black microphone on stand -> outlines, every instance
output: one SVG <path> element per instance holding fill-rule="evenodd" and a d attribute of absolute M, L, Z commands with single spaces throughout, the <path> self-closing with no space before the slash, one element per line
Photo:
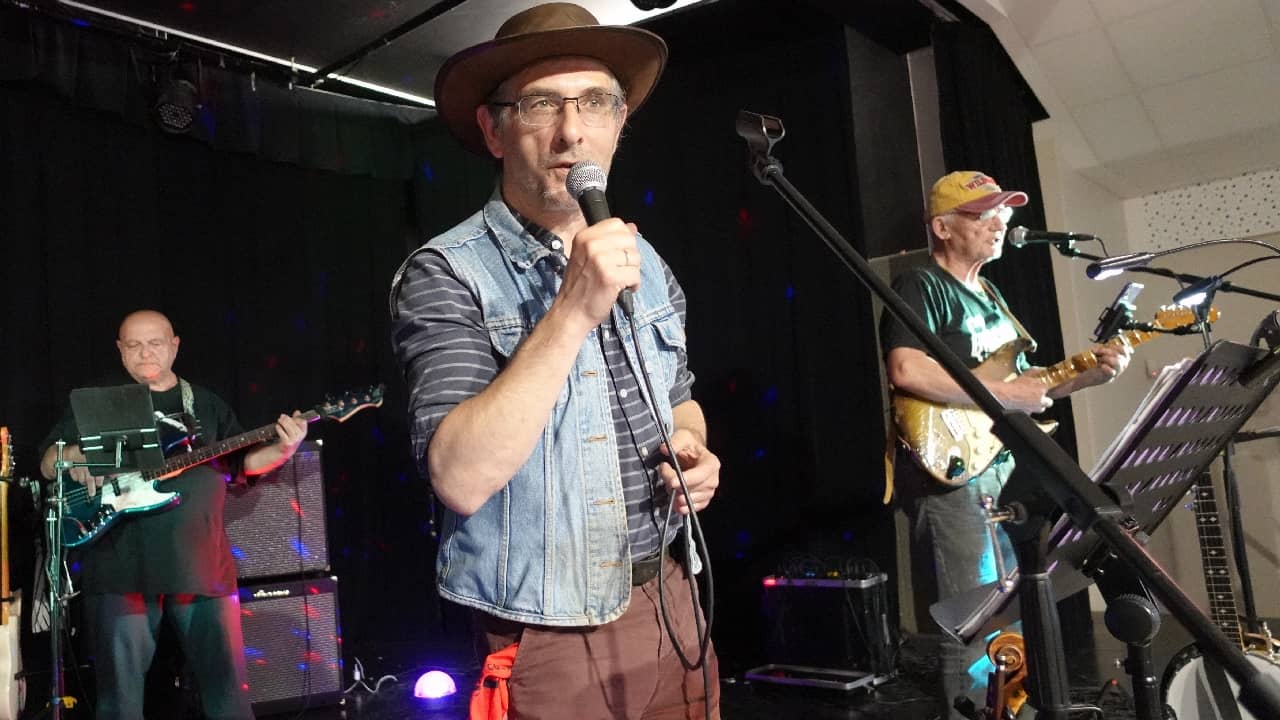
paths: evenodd
<path fill-rule="evenodd" d="M 1081 233 L 1061 232 L 1042 230 L 1032 230 L 1022 226 L 1018 226 L 1011 229 L 1008 234 L 1009 243 L 1014 247 L 1019 248 L 1029 244 L 1055 244 L 1066 243 L 1069 248 L 1077 241 L 1086 241 L 1097 240 L 1097 236 Z"/>
<path fill-rule="evenodd" d="M 597 164 L 591 161 L 584 160 L 574 164 L 570 169 L 566 177 L 566 188 L 570 195 L 576 199 L 588 225 L 594 225 L 611 217 L 605 193 L 607 178 L 604 170 Z M 633 316 L 634 302 L 633 293 L 630 288 L 625 288 L 619 292 L 618 301 L 629 318 Z"/>

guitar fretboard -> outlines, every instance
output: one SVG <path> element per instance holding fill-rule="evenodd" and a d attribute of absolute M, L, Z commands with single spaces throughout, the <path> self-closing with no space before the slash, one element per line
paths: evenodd
<path fill-rule="evenodd" d="M 1044 384 L 1051 388 L 1059 385 L 1098 365 L 1097 355 L 1092 351 L 1088 350 L 1077 354 L 1045 369 L 1043 373 L 1037 377 Z M 1114 345 L 1127 344 L 1133 347 L 1154 337 L 1155 333 L 1138 330 L 1128 330 L 1107 341 L 1106 345 Z"/>
<path fill-rule="evenodd" d="M 147 480 L 163 479 L 215 458 L 255 444 L 274 440 L 278 437 L 275 422 L 195 450 L 168 458 L 159 468 L 142 472 L 142 477 Z M 319 418 L 319 414 L 314 410 L 303 414 L 300 418 L 309 423 Z"/>
<path fill-rule="evenodd" d="M 1209 598 L 1209 607 L 1211 620 L 1232 640 L 1240 646 L 1244 646 L 1234 595 L 1231 571 L 1229 565 L 1211 478 L 1208 474 L 1202 474 L 1195 484 L 1194 510 L 1203 565 L 1204 579 Z"/>

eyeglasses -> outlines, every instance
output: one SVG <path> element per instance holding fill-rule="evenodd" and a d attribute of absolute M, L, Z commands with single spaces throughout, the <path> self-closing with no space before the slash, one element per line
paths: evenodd
<path fill-rule="evenodd" d="M 552 125 L 558 118 L 567 102 L 573 101 L 584 125 L 591 127 L 606 127 L 616 116 L 622 104 L 622 98 L 612 93 L 596 91 L 576 97 L 562 97 L 554 95 L 530 95 L 519 98 L 516 102 L 489 102 L 491 106 L 517 108 L 519 119 L 523 124 L 534 127 L 546 127 Z"/>
<path fill-rule="evenodd" d="M 988 222 L 997 217 L 1003 222 L 1007 223 L 1011 218 L 1013 214 L 1013 208 L 1003 205 L 999 205 L 980 213 L 976 213 L 959 210 L 953 210 L 952 213 L 966 218 L 973 221 L 982 222 Z"/>

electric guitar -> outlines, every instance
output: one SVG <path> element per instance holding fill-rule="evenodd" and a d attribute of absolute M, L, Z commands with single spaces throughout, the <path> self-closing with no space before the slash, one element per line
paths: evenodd
<path fill-rule="evenodd" d="M 102 536 L 122 518 L 164 510 L 181 502 L 181 493 L 162 491 L 160 482 L 192 467 L 249 446 L 277 439 L 278 434 L 274 422 L 251 431 L 230 437 L 199 449 L 192 449 L 187 444 L 188 451 L 170 457 L 158 468 L 141 472 L 125 473 L 109 477 L 91 498 L 84 487 L 76 485 L 66 490 L 64 496 L 66 500 L 62 525 L 62 542 L 65 547 L 80 547 L 91 543 Z M 341 398 L 324 402 L 301 416 L 308 423 L 321 419 L 329 419 L 343 422 L 359 411 L 382 404 L 384 387 L 379 386 L 357 393 L 349 393 Z"/>
<path fill-rule="evenodd" d="M 1243 634 L 1236 608 L 1231 574 L 1226 554 L 1211 477 L 1203 473 L 1196 483 L 1194 507 L 1205 582 L 1209 598 L 1209 613 L 1214 624 L 1246 651 L 1246 658 L 1264 674 L 1280 681 L 1279 643 L 1268 635 Z M 1236 703 L 1239 684 L 1219 668 L 1209 668 L 1196 645 L 1190 644 L 1173 657 L 1162 678 L 1162 701 L 1166 707 L 1166 717 L 1188 719 L 1224 717 L 1214 700 L 1217 696 L 1236 705 L 1241 720 L 1261 720 Z M 1219 684 L 1217 693 L 1212 689 L 1215 682 Z"/>
<path fill-rule="evenodd" d="M 8 489 L 13 477 L 14 462 L 12 452 L 12 439 L 7 427 L 0 426 L 0 720 L 16 720 L 25 704 L 26 687 L 24 678 L 20 676 L 22 669 L 22 658 L 19 645 L 21 609 L 21 594 L 18 590 L 10 594 L 9 575 L 8 510 Z"/>
<path fill-rule="evenodd" d="M 948 486 L 962 486 L 989 467 L 1004 447 L 991 431 L 993 421 L 981 410 L 972 406 L 940 404 L 894 388 L 892 398 L 892 410 L 899 440 L 908 450 L 917 463 L 935 479 Z M 1198 320 L 1191 308 L 1170 305 L 1156 313 L 1151 330 L 1127 330 L 1106 341 L 1107 345 L 1139 345 L 1166 331 L 1193 324 Z M 972 371 L 981 379 L 1007 382 L 1017 376 L 1017 357 L 1032 345 L 1027 338 L 1018 338 L 1002 346 Z M 1098 365 L 1097 356 L 1091 351 L 1085 351 L 1045 369 L 1035 377 L 1051 389 Z M 1058 422 L 1039 422 L 1040 428 L 1048 434 L 1056 430 Z M 1210 309 L 1209 322 L 1216 322 L 1220 314 L 1216 309 Z"/>

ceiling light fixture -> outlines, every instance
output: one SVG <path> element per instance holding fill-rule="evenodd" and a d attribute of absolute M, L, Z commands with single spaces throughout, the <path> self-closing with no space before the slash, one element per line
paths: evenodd
<path fill-rule="evenodd" d="M 198 35 L 123 14 L 99 8 L 73 0 L 59 0 L 59 4 L 89 13 L 181 38 L 210 47 L 219 49 L 306 73 L 314 73 L 317 68 L 301 64 L 291 59 L 283 59 L 253 50 Z M 436 103 L 431 99 L 385 86 L 330 72 L 327 77 L 332 80 L 381 94 L 434 108 Z"/>

